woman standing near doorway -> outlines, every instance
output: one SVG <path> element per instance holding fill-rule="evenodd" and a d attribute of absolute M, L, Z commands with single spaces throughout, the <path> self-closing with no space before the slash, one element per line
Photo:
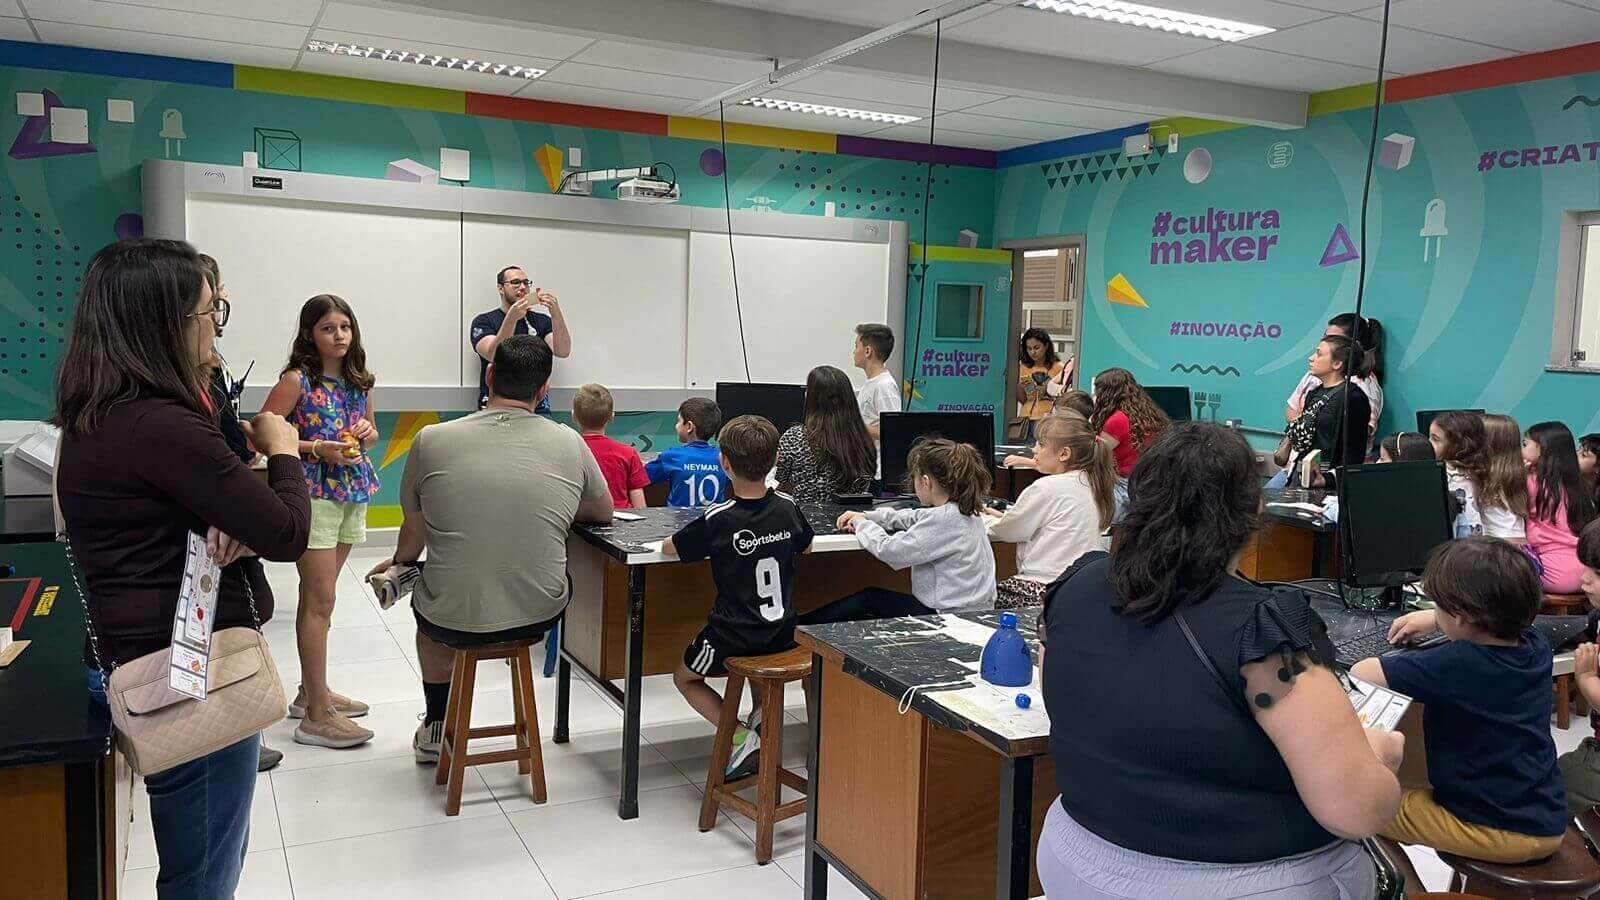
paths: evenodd
<path fill-rule="evenodd" d="M 1020 337 L 1018 351 L 1017 416 L 1023 430 L 1019 437 L 1021 443 L 1030 444 L 1034 441 L 1037 424 L 1052 412 L 1055 400 L 1047 389 L 1051 382 L 1061 382 L 1066 367 L 1058 357 L 1049 334 L 1040 328 L 1029 328 Z"/>

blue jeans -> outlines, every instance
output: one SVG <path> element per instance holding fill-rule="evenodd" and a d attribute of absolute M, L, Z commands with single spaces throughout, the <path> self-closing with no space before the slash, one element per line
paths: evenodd
<path fill-rule="evenodd" d="M 150 812 L 160 868 L 157 883 L 158 900 L 231 900 L 241 875 L 248 843 L 251 812 L 259 752 L 259 735 L 254 735 L 221 750 L 144 779 L 150 802 Z M 89 691 L 99 702 L 105 703 L 102 672 L 88 670 Z"/>

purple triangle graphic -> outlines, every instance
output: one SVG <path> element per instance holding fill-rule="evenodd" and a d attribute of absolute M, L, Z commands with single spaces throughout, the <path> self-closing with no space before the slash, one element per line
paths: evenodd
<path fill-rule="evenodd" d="M 43 90 L 45 110 L 42 116 L 27 117 L 9 151 L 9 156 L 14 159 L 23 160 L 92 153 L 97 151 L 93 143 L 79 144 L 65 144 L 48 140 L 50 109 L 66 106 L 51 90 Z"/>
<path fill-rule="evenodd" d="M 1335 228 L 1330 238 L 1320 261 L 1320 267 L 1330 267 L 1352 261 L 1360 258 L 1360 254 L 1355 248 L 1343 223 L 1338 223 Z"/>

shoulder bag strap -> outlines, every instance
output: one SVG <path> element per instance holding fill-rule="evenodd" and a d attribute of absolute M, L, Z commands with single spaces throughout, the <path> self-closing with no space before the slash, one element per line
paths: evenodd
<path fill-rule="evenodd" d="M 1174 618 L 1189 645 L 1199 660 L 1218 686 L 1222 689 L 1223 693 L 1249 715 L 1249 708 L 1242 694 L 1238 692 L 1235 686 L 1231 685 L 1218 669 L 1212 660 L 1202 647 L 1181 610 L 1173 612 Z"/>

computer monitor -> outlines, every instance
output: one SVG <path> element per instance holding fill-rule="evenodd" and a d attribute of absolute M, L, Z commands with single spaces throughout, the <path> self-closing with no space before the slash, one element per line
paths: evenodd
<path fill-rule="evenodd" d="M 1352 587 L 1386 587 L 1395 600 L 1399 585 L 1418 581 L 1433 549 L 1453 538 L 1452 516 L 1443 463 L 1435 461 L 1406 461 L 1386 464 L 1365 464 L 1342 467 L 1338 473 L 1339 527 L 1345 584 Z"/>
<path fill-rule="evenodd" d="M 1417 432 L 1426 437 L 1429 433 L 1430 425 L 1435 418 L 1447 412 L 1456 411 L 1472 413 L 1481 415 L 1485 413 L 1485 409 L 1474 409 L 1442 410 L 1420 410 L 1416 412 Z"/>
<path fill-rule="evenodd" d="M 1185 386 L 1176 387 L 1156 386 L 1144 388 L 1145 392 L 1158 407 L 1165 413 L 1169 420 L 1176 422 L 1190 420 L 1193 414 L 1190 388 Z"/>
<path fill-rule="evenodd" d="M 986 467 L 993 464 L 995 443 L 993 414 L 988 412 L 883 412 L 880 419 L 883 483 L 888 492 L 904 491 L 907 459 L 913 447 L 919 440 L 940 437 L 975 446 Z"/>
<path fill-rule="evenodd" d="M 740 415 L 757 415 L 767 418 L 781 434 L 787 428 L 804 422 L 805 396 L 805 385 L 761 383 L 718 382 L 716 386 L 716 401 L 725 423 Z"/>

